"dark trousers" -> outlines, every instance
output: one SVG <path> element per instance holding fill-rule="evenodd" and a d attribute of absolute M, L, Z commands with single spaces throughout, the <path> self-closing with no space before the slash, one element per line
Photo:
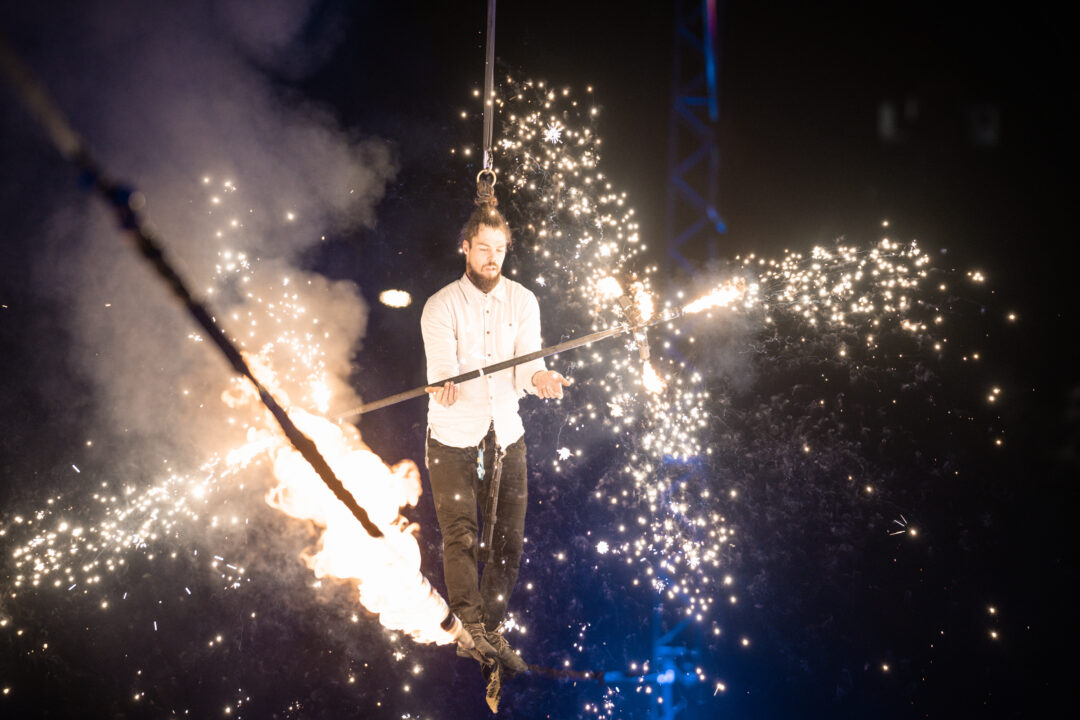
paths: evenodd
<path fill-rule="evenodd" d="M 478 573 L 479 547 L 478 507 L 486 513 L 496 451 L 493 430 L 489 432 L 483 443 L 484 451 L 483 478 L 478 471 L 479 449 L 447 446 L 429 437 L 427 443 L 427 464 L 432 492 L 443 541 L 443 561 L 450 608 L 464 622 L 483 622 L 490 631 L 503 620 L 509 599 L 517 579 L 524 535 L 524 523 L 527 504 L 526 451 L 523 437 L 505 448 L 499 485 L 497 508 L 490 558 L 484 565 L 482 576 Z"/>

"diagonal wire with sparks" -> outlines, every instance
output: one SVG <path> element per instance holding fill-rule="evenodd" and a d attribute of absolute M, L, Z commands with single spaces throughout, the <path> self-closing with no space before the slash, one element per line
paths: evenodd
<path fill-rule="evenodd" d="M 109 177 L 95 161 L 82 139 L 47 92 L 5 42 L 0 38 L 0 66 L 12 86 L 31 114 L 42 126 L 54 146 L 64 158 L 78 169 L 83 185 L 96 191 L 114 213 L 121 227 L 129 236 L 142 256 L 149 262 L 195 322 L 203 328 L 235 371 L 253 384 L 262 402 L 268 409 L 292 444 L 317 473 L 322 480 L 372 537 L 382 537 L 383 533 L 342 484 L 312 441 L 293 422 L 286 411 L 270 392 L 256 377 L 238 349 L 226 338 L 206 303 L 196 298 L 186 283 L 166 257 L 162 243 L 152 233 L 139 212 L 145 201 L 141 194 Z"/>

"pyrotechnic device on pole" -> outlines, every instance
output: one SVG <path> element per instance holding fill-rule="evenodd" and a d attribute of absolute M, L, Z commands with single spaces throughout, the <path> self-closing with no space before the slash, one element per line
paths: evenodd
<path fill-rule="evenodd" d="M 628 321 L 609 328 L 483 367 L 421 386 L 362 405 L 337 415 L 338 419 L 361 415 L 434 392 L 448 383 L 460 383 L 479 378 L 534 360 L 574 349 L 609 338 L 633 332 L 646 373 L 651 373 L 647 328 L 672 321 L 684 316 L 715 308 L 727 307 L 743 297 L 747 289 L 745 281 L 741 278 L 726 282 L 707 294 L 677 309 L 653 316 L 652 299 L 637 283 L 633 288 L 633 300 L 627 296 L 614 278 L 607 277 L 599 283 L 602 292 L 606 297 L 616 299 Z"/>
<path fill-rule="evenodd" d="M 683 313 L 680 311 L 658 317 L 640 326 L 628 324 L 620 324 L 607 329 L 576 338 L 529 353 L 518 356 L 429 384 L 423 385 L 358 407 L 337 416 L 341 418 L 361 415 L 415 398 L 423 396 L 443 386 L 446 382 L 460 383 L 479 378 L 531 361 L 591 344 L 609 338 L 633 332 L 638 332 L 646 327 L 677 319 Z"/>

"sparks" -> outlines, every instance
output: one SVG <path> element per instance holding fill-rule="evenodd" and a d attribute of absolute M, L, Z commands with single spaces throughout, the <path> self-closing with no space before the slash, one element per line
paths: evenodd
<path fill-rule="evenodd" d="M 557 122 L 551 122 L 546 127 L 544 135 L 544 140 L 549 143 L 554 144 L 561 143 L 562 129 Z"/>
<path fill-rule="evenodd" d="M 740 279 L 735 281 L 724 284 L 708 294 L 684 306 L 682 312 L 688 314 L 698 313 L 707 309 L 727 307 L 734 302 L 742 298 L 746 291 L 745 282 Z"/>

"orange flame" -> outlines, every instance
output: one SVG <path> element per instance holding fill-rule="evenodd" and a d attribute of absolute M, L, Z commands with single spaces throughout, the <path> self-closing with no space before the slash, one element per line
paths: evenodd
<path fill-rule="evenodd" d="M 746 289 L 745 283 L 740 277 L 739 279 L 725 283 L 710 293 L 690 303 L 683 307 L 683 313 L 696 313 L 708 309 L 719 307 L 726 307 L 743 296 Z"/>
<path fill-rule="evenodd" d="M 311 467 L 283 437 L 270 452 L 277 485 L 267 493 L 267 503 L 292 517 L 311 520 L 323 530 L 315 548 L 304 553 L 303 559 L 318 578 L 329 577 L 356 580 L 361 604 L 378 616 L 383 626 L 403 632 L 419 642 L 450 643 L 455 639 L 439 626 L 450 610 L 420 572 L 420 553 L 416 537 L 419 527 L 399 514 L 402 508 L 415 506 L 421 494 L 420 474 L 414 462 L 407 459 L 390 468 L 361 441 L 359 432 L 352 425 L 341 425 L 294 408 L 289 412 L 297 426 L 314 441 L 335 473 L 385 535 L 373 539 L 325 485 Z"/>
<path fill-rule="evenodd" d="M 377 615 L 384 626 L 408 635 L 418 642 L 444 644 L 455 642 L 460 623 L 447 630 L 440 625 L 449 614 L 449 607 L 420 571 L 420 552 L 416 537 L 419 527 L 402 516 L 401 509 L 415 506 L 421 495 L 420 474 L 414 462 L 405 459 L 391 468 L 363 443 L 359 432 L 353 425 L 340 424 L 291 406 L 288 411 L 295 425 L 314 442 L 340 481 L 384 534 L 380 539 L 371 537 L 347 508 L 336 497 L 275 424 L 248 426 L 247 443 L 226 456 L 230 466 L 245 466 L 260 456 L 270 457 L 276 484 L 266 495 L 266 503 L 294 518 L 309 520 L 322 530 L 316 544 L 300 556 L 318 578 L 328 577 L 356 581 L 361 605 Z M 258 401 L 252 385 L 239 380 L 222 398 L 231 408 Z M 263 362 L 252 363 L 269 387 L 274 387 L 274 373 Z"/>
<path fill-rule="evenodd" d="M 614 277 L 606 276 L 597 281 L 596 288 L 601 298 L 606 299 L 614 299 L 622 296 L 623 292 L 622 287 Z"/>
<path fill-rule="evenodd" d="M 655 304 L 653 298 L 645 288 L 642 282 L 636 282 L 631 287 L 635 305 L 639 316 L 642 323 L 647 322 L 652 319 L 655 312 Z"/>
<path fill-rule="evenodd" d="M 660 394 L 666 389 L 666 385 L 648 361 L 643 363 L 642 380 L 643 387 L 649 392 L 653 394 Z"/>

